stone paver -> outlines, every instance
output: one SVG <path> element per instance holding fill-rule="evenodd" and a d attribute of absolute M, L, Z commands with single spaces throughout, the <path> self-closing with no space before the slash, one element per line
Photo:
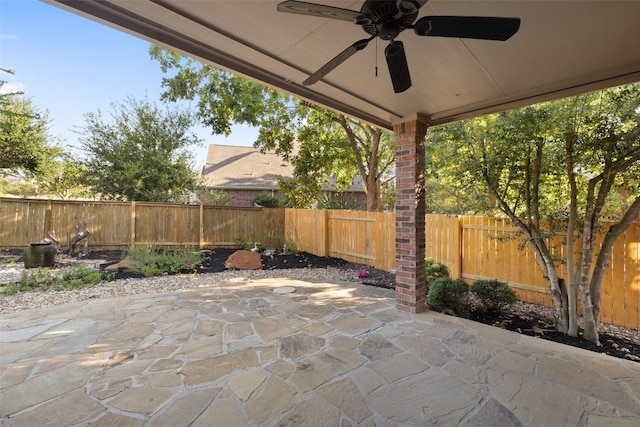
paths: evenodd
<path fill-rule="evenodd" d="M 157 387 L 141 386 L 143 387 L 132 387 L 124 390 L 109 401 L 109 405 L 119 410 L 131 413 L 139 413 L 145 416 L 149 416 L 154 413 L 178 393 L 168 389 Z"/>
<path fill-rule="evenodd" d="M 265 381 L 266 377 L 260 370 L 255 369 L 246 373 L 240 374 L 231 379 L 227 382 L 227 386 L 243 401 L 248 400 L 252 393 Z"/>
<path fill-rule="evenodd" d="M 209 286 L 172 293 L 88 301 L 0 316 L 0 426 L 90 425 L 97 426 L 300 426 L 358 426 L 439 425 L 447 426 L 640 426 L 640 364 L 588 352 L 431 312 L 412 315 L 395 311 L 394 292 L 352 283 L 343 284 L 287 279 L 236 280 L 218 284 L 213 277 Z M 296 288 L 293 294 L 277 294 L 272 290 L 286 285 Z"/>
<path fill-rule="evenodd" d="M 16 426 L 31 426 L 54 427 L 72 425 L 91 420 L 102 414 L 106 410 L 103 406 L 86 395 L 85 390 L 78 389 L 47 402 L 30 411 L 19 414 L 12 420 L 12 424 Z M 70 408 L 76 408 L 71 411 Z"/>

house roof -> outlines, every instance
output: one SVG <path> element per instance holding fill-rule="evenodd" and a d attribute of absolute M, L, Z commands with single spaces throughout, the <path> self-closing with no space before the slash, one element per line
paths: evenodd
<path fill-rule="evenodd" d="M 274 152 L 261 153 L 257 148 L 236 146 L 210 144 L 208 150 L 207 158 L 202 173 L 207 186 L 219 189 L 249 189 L 278 190 L 278 176 L 293 177 L 294 167 L 284 161 Z"/>
<path fill-rule="evenodd" d="M 208 187 L 224 190 L 234 189 L 251 190 L 278 190 L 278 177 L 292 178 L 294 174 L 294 167 L 281 159 L 279 155 L 272 151 L 263 153 L 258 149 L 249 147 L 209 144 L 206 162 L 202 170 L 202 174 Z M 358 176 L 355 184 L 343 191 L 350 192 L 363 192 L 364 188 Z M 323 183 L 322 190 L 331 191 L 335 187 Z"/>
<path fill-rule="evenodd" d="M 293 94 L 303 99 L 364 120 L 386 129 L 419 115 L 432 125 L 640 80 L 640 1 L 606 0 L 560 1 L 507 0 L 415 0 L 420 7 L 417 19 L 449 15 L 515 17 L 521 20 L 519 31 L 506 42 L 449 37 L 420 37 L 411 30 L 402 31 L 396 38 L 404 44 L 413 86 L 402 93 L 394 94 L 385 60 L 387 41 L 377 38 L 313 85 L 303 84 L 309 76 L 354 42 L 369 37 L 362 27 L 342 19 L 329 19 L 333 14 L 319 12 L 314 16 L 279 12 L 277 6 L 282 0 L 241 1 L 125 0 L 82 1 L 70 0 L 43 0 L 48 2 L 251 79 Z M 315 0 L 321 4 L 359 11 L 365 2 L 361 0 Z"/>

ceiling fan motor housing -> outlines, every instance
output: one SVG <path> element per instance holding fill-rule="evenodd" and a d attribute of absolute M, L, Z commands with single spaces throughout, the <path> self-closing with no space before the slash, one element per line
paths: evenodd
<path fill-rule="evenodd" d="M 373 36 L 378 36 L 384 40 L 392 40 L 406 27 L 412 25 L 418 15 L 418 10 L 408 13 L 400 12 L 397 5 L 396 1 L 392 0 L 385 1 L 369 0 L 363 4 L 361 11 L 364 15 L 370 17 L 370 21 L 366 22 L 365 25 L 355 22 L 362 26 L 364 31 Z"/>
<path fill-rule="evenodd" d="M 377 25 L 377 29 L 378 35 L 381 39 L 386 40 L 392 40 L 396 38 L 401 30 L 400 25 L 395 21 L 391 19 L 383 22 Z"/>

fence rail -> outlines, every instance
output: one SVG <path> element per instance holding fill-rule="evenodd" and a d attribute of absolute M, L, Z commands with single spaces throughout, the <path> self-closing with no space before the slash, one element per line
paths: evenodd
<path fill-rule="evenodd" d="M 495 279 L 507 282 L 517 292 L 520 299 L 525 301 L 551 305 L 549 290 L 531 247 L 525 246 L 517 228 L 504 219 L 468 216 L 456 217 L 440 215 L 425 215 L 426 255 L 436 259 L 448 266 L 452 277 L 461 277 L 471 281 L 479 279 Z M 299 249 L 322 256 L 335 256 L 355 262 L 371 265 L 388 271 L 395 268 L 395 215 L 390 213 L 302 210 L 287 210 L 285 216 L 285 236 L 298 244 Z M 609 261 L 609 267 L 603 283 L 601 299 L 601 320 L 605 322 L 640 329 L 640 222 L 635 222 L 616 242 Z M 554 257 L 561 260 L 566 258 L 562 235 L 547 241 Z M 600 225 L 603 231 L 598 237 L 597 245 L 601 243 L 604 235 L 611 223 L 604 222 Z M 566 267 L 558 261 L 558 270 L 560 277 L 567 278 Z M 573 251 L 580 250 L 577 241 Z"/>
<path fill-rule="evenodd" d="M 108 202 L 66 201 L 0 198 L 0 247 L 25 247 L 31 242 L 37 242 L 53 232 L 64 246 L 68 242 L 67 234 L 81 221 L 86 222 L 90 233 L 90 246 L 99 249 L 121 249 L 137 243 L 152 243 L 166 247 L 221 247 L 236 246 L 239 239 L 248 241 L 259 238 L 264 245 L 277 246 L 282 244 L 284 236 L 284 210 L 278 209 L 223 207 L 133 202 Z"/>
<path fill-rule="evenodd" d="M 90 247 L 101 249 L 124 248 L 136 243 L 153 243 L 167 247 L 235 247 L 239 238 L 247 242 L 260 241 L 265 246 L 281 246 L 287 241 L 295 243 L 298 249 L 321 256 L 334 256 L 389 271 L 395 268 L 395 214 L 357 211 L 243 208 L 132 202 L 128 203 L 18 199 L 0 198 L 0 247 L 23 247 L 46 236 L 50 232 L 55 232 L 63 245 L 67 242 L 66 234 L 81 221 L 86 222 L 91 233 Z M 550 305 L 549 290 L 533 253 L 523 242 L 516 229 L 503 219 L 467 216 L 457 217 L 426 215 L 426 254 L 448 265 L 452 276 L 473 280 L 484 278 L 509 282 L 522 300 Z M 617 240 L 612 252 L 602 290 L 601 321 L 640 329 L 640 222 L 636 222 Z M 548 242 L 557 259 L 566 258 L 562 235 Z M 558 263 L 559 276 L 566 278 L 566 268 Z M 611 223 L 602 223 L 602 229 L 606 230 Z M 600 233 L 599 243 L 605 234 Z"/>

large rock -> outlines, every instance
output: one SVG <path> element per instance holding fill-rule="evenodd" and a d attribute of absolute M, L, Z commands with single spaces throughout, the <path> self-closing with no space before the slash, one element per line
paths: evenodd
<path fill-rule="evenodd" d="M 225 262 L 225 267 L 229 268 L 244 269 L 262 269 L 262 263 L 261 256 L 258 252 L 254 252 L 243 250 L 239 250 L 230 255 Z"/>
<path fill-rule="evenodd" d="M 132 258 L 127 256 L 122 260 L 120 262 L 106 266 L 104 270 L 106 272 L 131 271 L 135 271 L 138 270 L 138 263 Z"/>

